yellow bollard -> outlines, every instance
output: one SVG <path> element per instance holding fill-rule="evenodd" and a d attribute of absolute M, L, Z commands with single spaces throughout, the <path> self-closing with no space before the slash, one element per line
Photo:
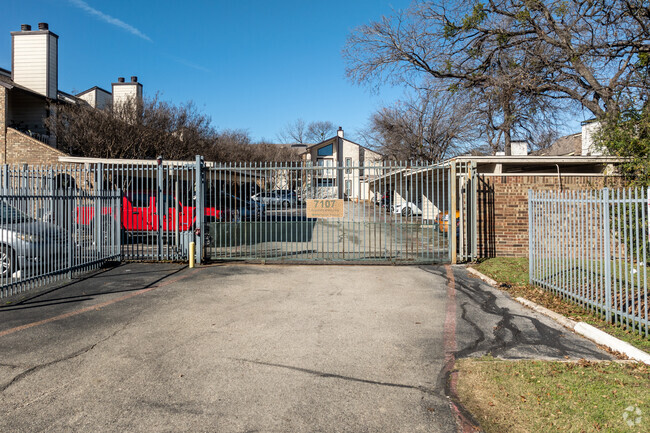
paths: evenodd
<path fill-rule="evenodd" d="M 190 242 L 189 247 L 189 268 L 194 268 L 195 264 L 195 242 Z"/>

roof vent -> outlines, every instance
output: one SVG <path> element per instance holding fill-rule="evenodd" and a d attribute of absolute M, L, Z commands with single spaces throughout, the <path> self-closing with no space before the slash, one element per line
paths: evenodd
<path fill-rule="evenodd" d="M 21 24 L 21 31 L 31 31 L 31 25 L 27 24 Z"/>
<path fill-rule="evenodd" d="M 118 83 L 123 83 L 125 82 L 125 78 L 123 77 L 118 77 Z"/>
<path fill-rule="evenodd" d="M 42 23 L 38 23 L 38 26 L 39 30 L 48 30 L 49 28 L 48 23 L 40 22 Z"/>
<path fill-rule="evenodd" d="M 131 76 L 131 82 L 133 83 L 137 83 L 137 76 Z"/>

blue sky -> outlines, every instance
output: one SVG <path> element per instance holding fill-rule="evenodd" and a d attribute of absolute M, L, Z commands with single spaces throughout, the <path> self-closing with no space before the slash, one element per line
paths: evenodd
<path fill-rule="evenodd" d="M 160 92 L 162 98 L 177 103 L 192 100 L 204 112 L 210 115 L 216 128 L 247 129 L 255 139 L 276 140 L 277 135 L 288 122 L 301 118 L 307 121 L 329 120 L 344 128 L 348 137 L 358 138 L 358 131 L 366 126 L 370 114 L 382 105 L 390 103 L 402 95 L 402 89 L 387 87 L 375 94 L 346 80 L 341 52 L 347 35 L 355 27 L 407 6 L 410 0 L 332 0 L 328 1 L 298 0 L 275 1 L 251 0 L 187 1 L 9 0 L 5 0 L 0 17 L 0 67 L 11 69 L 11 31 L 17 31 L 23 23 L 36 27 L 38 22 L 48 22 L 51 30 L 59 35 L 59 89 L 74 94 L 96 85 L 108 90 L 117 77 L 137 75 L 148 97 Z"/>

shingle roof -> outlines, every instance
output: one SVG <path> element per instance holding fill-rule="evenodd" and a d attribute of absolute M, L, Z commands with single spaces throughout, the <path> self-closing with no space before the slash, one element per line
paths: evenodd
<path fill-rule="evenodd" d="M 581 156 L 582 146 L 582 133 L 577 133 L 558 138 L 552 145 L 545 149 L 535 152 L 536 155 L 541 156 Z"/>

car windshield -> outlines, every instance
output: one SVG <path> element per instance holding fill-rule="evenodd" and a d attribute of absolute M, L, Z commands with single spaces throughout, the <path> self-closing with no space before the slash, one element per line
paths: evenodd
<path fill-rule="evenodd" d="M 0 223 L 4 225 L 5 224 L 14 224 L 32 221 L 33 219 L 14 207 L 3 201 L 4 202 L 0 202 Z"/>

